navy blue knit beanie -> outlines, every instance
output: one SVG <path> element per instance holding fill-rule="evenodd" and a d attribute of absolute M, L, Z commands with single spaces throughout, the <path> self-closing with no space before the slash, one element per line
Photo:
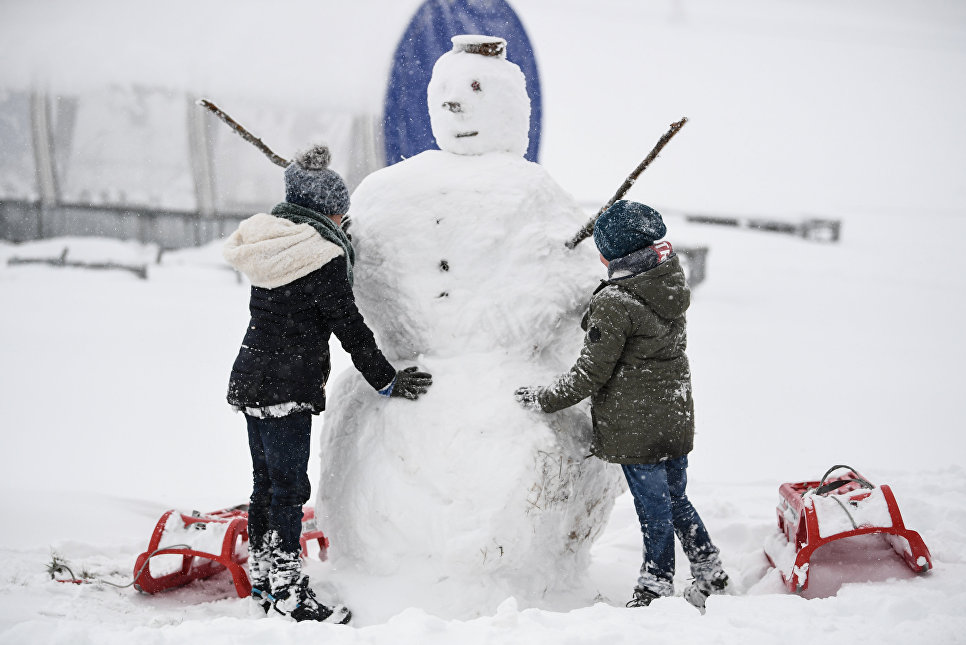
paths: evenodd
<path fill-rule="evenodd" d="M 639 249 L 651 246 L 655 241 L 665 237 L 666 227 L 659 212 L 648 206 L 637 202 L 621 200 L 616 202 L 601 214 L 595 222 L 593 234 L 594 240 L 601 254 L 609 261 L 629 254 Z"/>
<path fill-rule="evenodd" d="M 321 145 L 316 145 L 308 150 L 298 155 L 294 161 L 287 166 L 284 173 L 285 183 L 285 198 L 287 202 L 310 209 L 326 216 L 338 215 L 347 213 L 350 203 L 348 189 L 339 174 L 328 168 L 331 157 L 328 147 Z"/>

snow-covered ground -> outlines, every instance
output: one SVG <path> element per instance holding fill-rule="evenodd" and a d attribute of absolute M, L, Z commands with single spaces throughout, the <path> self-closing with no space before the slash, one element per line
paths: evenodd
<path fill-rule="evenodd" d="M 669 216 L 670 238 L 682 244 L 711 246 L 708 280 L 697 288 L 689 324 L 699 431 L 691 461 L 691 495 L 723 552 L 735 595 L 712 598 L 704 617 L 678 597 L 660 601 L 644 611 L 623 609 L 639 565 L 640 538 L 630 497 L 622 496 L 593 554 L 589 578 L 569 595 L 548 597 L 541 608 L 523 608 L 510 599 L 494 614 L 467 621 L 442 620 L 421 608 L 440 605 L 432 582 L 411 571 L 384 578 L 344 573 L 313 560 L 309 568 L 324 594 L 336 590 L 356 611 L 356 628 L 341 628 L 252 619 L 225 575 L 159 596 L 95 585 L 77 586 L 51 582 L 44 569 L 54 551 L 73 568 L 124 585 L 165 508 L 212 510 L 244 501 L 250 485 L 243 422 L 223 404 L 225 380 L 245 323 L 248 287 L 218 263 L 218 247 L 165 254 L 142 281 L 132 273 L 5 264 L 8 257 L 57 257 L 66 245 L 72 257 L 153 263 L 154 250 L 105 240 L 63 239 L 25 245 L 0 244 L 0 289 L 5 305 L 0 327 L 3 346 L 0 385 L 5 412 L 0 511 L 5 519 L 0 546 L 0 643 L 66 643 L 291 642 L 316 637 L 345 642 L 453 643 L 652 642 L 790 642 L 965 642 L 966 480 L 956 392 L 966 349 L 956 338 L 966 322 L 960 294 L 966 263 L 956 246 L 966 233 L 966 218 L 922 215 L 933 235 L 928 254 L 896 249 L 879 214 L 846 219 L 842 243 L 827 246 L 780 235 L 697 226 Z M 836 463 L 850 463 L 875 482 L 892 484 L 908 526 L 923 534 L 936 568 L 916 578 L 881 541 L 822 554 L 805 599 L 786 592 L 761 551 L 776 525 L 777 486 L 784 481 L 814 478 Z M 686 585 L 686 568 L 680 564 L 677 587 Z M 336 370 L 349 365 L 339 353 Z"/>

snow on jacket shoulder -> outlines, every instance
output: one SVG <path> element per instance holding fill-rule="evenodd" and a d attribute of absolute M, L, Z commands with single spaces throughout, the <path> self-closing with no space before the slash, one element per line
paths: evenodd
<path fill-rule="evenodd" d="M 254 286 L 271 289 L 290 283 L 320 268 L 344 252 L 339 246 L 323 238 L 308 224 L 299 224 L 264 213 L 260 213 L 244 220 L 223 246 L 223 256 L 230 265 L 247 276 Z"/>

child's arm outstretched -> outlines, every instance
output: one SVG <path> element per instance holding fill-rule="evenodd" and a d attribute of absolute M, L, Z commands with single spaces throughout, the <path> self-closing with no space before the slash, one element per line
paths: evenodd
<path fill-rule="evenodd" d="M 622 354 L 628 337 L 633 333 L 634 324 L 619 295 L 610 289 L 599 293 L 593 301 L 586 325 L 586 332 L 580 356 L 569 371 L 556 377 L 550 384 L 544 387 L 527 386 L 518 389 L 515 394 L 517 400 L 527 407 L 539 408 L 545 412 L 554 412 L 571 406 L 599 391 L 609 381 Z"/>
<path fill-rule="evenodd" d="M 373 334 L 356 305 L 351 286 L 345 276 L 345 270 L 336 266 L 331 272 L 331 289 L 317 300 L 322 315 L 328 318 L 333 332 L 351 358 L 354 365 L 372 387 L 385 396 L 400 397 L 413 400 L 426 393 L 432 384 L 432 376 L 413 367 L 398 371 L 389 363 L 377 345 Z M 341 264 L 337 260 L 334 265 Z"/>

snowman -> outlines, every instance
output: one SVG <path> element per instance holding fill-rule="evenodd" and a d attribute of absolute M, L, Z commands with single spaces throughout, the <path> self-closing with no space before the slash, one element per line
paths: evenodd
<path fill-rule="evenodd" d="M 334 564 L 378 575 L 417 574 L 450 584 L 462 598 L 473 589 L 477 612 L 488 611 L 507 595 L 537 606 L 554 589 L 576 585 L 588 566 L 590 545 L 602 530 L 621 486 L 620 470 L 589 456 L 591 424 L 586 404 L 550 416 L 521 409 L 512 394 L 519 383 L 544 381 L 568 369 L 581 344 L 580 318 L 602 271 L 591 244 L 568 250 L 564 241 L 587 217 L 541 166 L 526 160 L 530 106 L 521 70 L 505 58 L 506 41 L 488 36 L 456 36 L 451 50 L 436 62 L 427 92 L 433 133 L 441 150 L 430 150 L 367 176 L 352 196 L 350 231 L 357 254 L 355 291 L 358 303 L 384 352 L 393 364 L 414 363 L 434 374 L 434 388 L 415 404 L 380 400 L 353 370 L 347 370 L 332 384 L 321 448 L 323 478 L 318 487 L 318 516 L 332 539 Z"/>

